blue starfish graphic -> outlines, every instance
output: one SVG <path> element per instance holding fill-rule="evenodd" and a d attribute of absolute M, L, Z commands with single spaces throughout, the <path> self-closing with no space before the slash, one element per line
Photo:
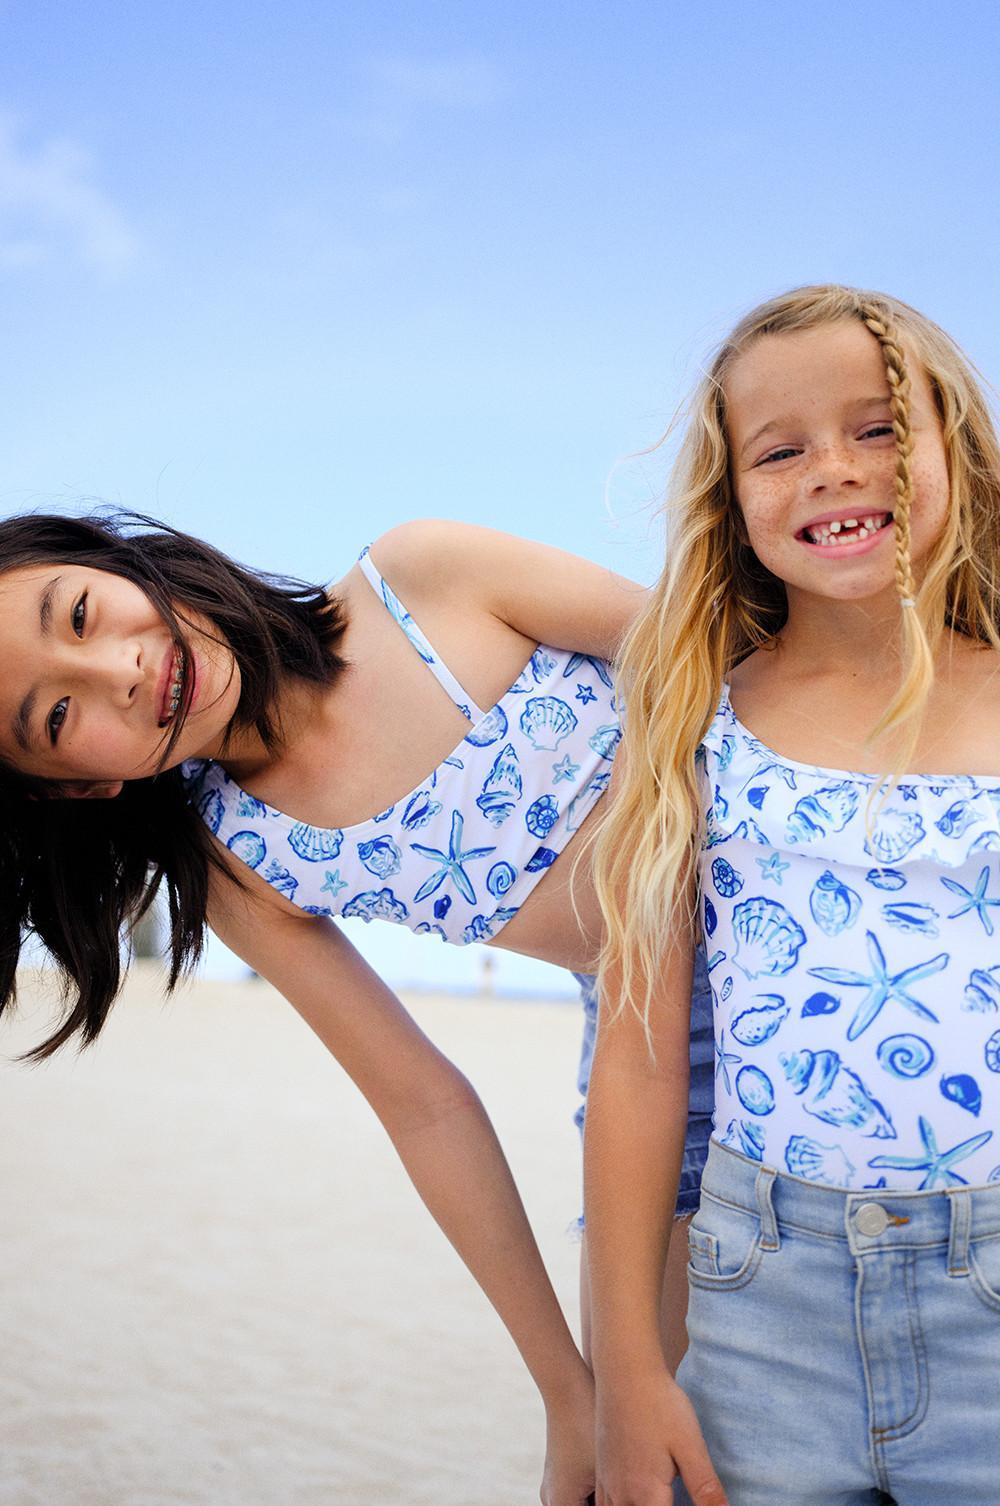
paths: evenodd
<path fill-rule="evenodd" d="M 461 813 L 455 809 L 452 819 L 449 849 L 447 853 L 415 843 L 409 844 L 411 849 L 421 855 L 439 863 L 438 869 L 428 877 L 416 892 L 413 902 L 418 902 L 433 893 L 450 877 L 461 894 L 473 906 L 477 901 L 475 891 L 463 865 L 471 860 L 484 858 L 497 850 L 492 846 L 463 852 L 461 847 L 464 823 Z"/>
<path fill-rule="evenodd" d="M 884 954 L 875 935 L 869 930 L 866 934 L 868 955 L 872 970 L 869 975 L 838 968 L 812 968 L 807 970 L 810 976 L 849 987 L 863 987 L 869 989 L 847 1030 L 847 1039 L 854 1040 L 873 1022 L 886 1002 L 893 999 L 921 1018 L 938 1022 L 938 1017 L 908 992 L 910 986 L 943 970 L 949 962 L 950 954 L 942 953 L 923 963 L 903 970 L 895 975 L 889 975 Z"/>
<path fill-rule="evenodd" d="M 563 781 L 572 781 L 579 772 L 580 765 L 573 762 L 568 754 L 560 762 L 552 765 L 554 777 L 552 783 L 557 784 Z"/>
<path fill-rule="evenodd" d="M 968 1185 L 966 1180 L 951 1168 L 958 1162 L 968 1158 L 992 1138 L 992 1131 L 985 1131 L 945 1151 L 939 1151 L 932 1126 L 923 1116 L 919 1116 L 920 1133 L 925 1153 L 924 1157 L 879 1156 L 868 1162 L 870 1168 L 921 1171 L 927 1173 L 917 1190 L 929 1190 L 939 1186 L 944 1187 Z"/>
<path fill-rule="evenodd" d="M 597 697 L 595 692 L 590 686 L 578 683 L 575 698 L 585 705 L 596 701 Z"/>
<path fill-rule="evenodd" d="M 959 917 L 970 911 L 975 911 L 983 926 L 985 933 L 989 936 L 994 935 L 994 926 L 987 907 L 1000 907 L 1000 899 L 990 899 L 986 892 L 989 884 L 990 870 L 987 864 L 981 870 L 974 890 L 969 890 L 957 882 L 946 878 L 940 879 L 944 886 L 966 902 L 948 917 L 950 919 Z"/>
<path fill-rule="evenodd" d="M 755 858 L 756 863 L 762 868 L 762 879 L 773 879 L 777 885 L 782 886 L 782 873 L 790 867 L 789 861 L 782 861 L 778 852 L 774 850 L 768 858 Z"/>
<path fill-rule="evenodd" d="M 321 892 L 328 892 L 335 898 L 344 889 L 348 887 L 347 883 L 341 879 L 339 868 L 333 871 L 325 870 L 325 881 L 321 888 Z"/>
<path fill-rule="evenodd" d="M 725 1087 L 727 1094 L 731 1094 L 732 1088 L 728 1069 L 730 1065 L 742 1064 L 743 1057 L 725 1050 L 725 1033 L 724 1028 L 715 1044 L 716 1065 L 715 1070 L 715 1078 L 722 1074 Z"/>
<path fill-rule="evenodd" d="M 602 660 L 583 654 L 572 654 L 563 672 L 563 678 L 567 678 L 574 674 L 582 665 L 589 664 L 603 684 L 609 689 L 613 689 L 613 683 L 606 664 Z"/>

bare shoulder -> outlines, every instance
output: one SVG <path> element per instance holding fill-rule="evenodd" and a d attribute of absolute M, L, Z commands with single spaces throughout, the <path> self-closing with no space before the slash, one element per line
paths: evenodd
<path fill-rule="evenodd" d="M 509 534 L 483 526 L 450 520 L 429 518 L 412 520 L 396 526 L 379 537 L 372 546 L 372 556 L 380 571 L 401 595 L 408 590 L 427 594 L 445 588 L 450 592 L 473 589 L 476 581 L 494 572 L 498 566 L 513 556 L 526 556 L 534 549 L 543 547 Z"/>

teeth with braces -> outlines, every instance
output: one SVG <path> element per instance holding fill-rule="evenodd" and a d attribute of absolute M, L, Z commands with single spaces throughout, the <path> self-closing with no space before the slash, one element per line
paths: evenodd
<path fill-rule="evenodd" d="M 165 722 L 169 722 L 174 716 L 179 706 L 183 687 L 183 663 L 179 651 L 175 651 L 175 668 L 168 699 L 168 707 Z"/>
<path fill-rule="evenodd" d="M 835 547 L 842 544 L 854 542 L 878 532 L 890 521 L 891 515 L 883 514 L 867 516 L 862 520 L 855 518 L 834 521 L 828 524 L 820 524 L 804 531 L 809 542 L 826 547 Z"/>

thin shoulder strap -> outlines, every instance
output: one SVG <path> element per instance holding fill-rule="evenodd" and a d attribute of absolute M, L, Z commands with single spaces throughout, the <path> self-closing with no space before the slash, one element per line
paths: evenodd
<path fill-rule="evenodd" d="M 359 558 L 360 567 L 373 590 L 379 595 L 390 614 L 403 630 L 412 645 L 461 713 L 472 723 L 479 722 L 485 714 L 446 665 L 408 611 L 377 570 L 367 546 Z"/>

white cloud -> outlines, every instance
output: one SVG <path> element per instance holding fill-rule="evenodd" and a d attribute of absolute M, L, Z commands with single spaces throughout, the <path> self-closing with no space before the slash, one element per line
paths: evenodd
<path fill-rule="evenodd" d="M 78 256 L 105 274 L 114 275 L 123 271 L 135 258 L 139 244 L 125 217 L 95 181 L 94 159 L 81 144 L 68 137 L 53 137 L 34 146 L 25 143 L 9 120 L 0 120 L 0 267 L 22 268 L 50 260 L 68 246 Z"/>

